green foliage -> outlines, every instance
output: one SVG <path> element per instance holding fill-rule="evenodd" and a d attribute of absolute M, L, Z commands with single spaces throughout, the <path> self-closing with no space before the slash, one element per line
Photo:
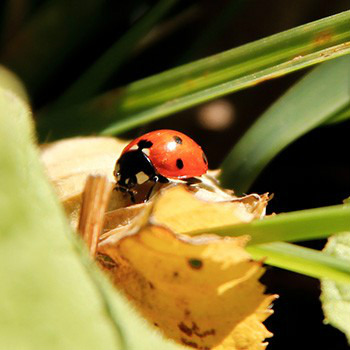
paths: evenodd
<path fill-rule="evenodd" d="M 321 299 L 325 317 L 325 322 L 330 324 L 344 332 L 347 337 L 349 344 L 350 342 L 350 291 L 349 284 L 329 278 L 322 280 L 322 292 Z M 350 233 L 344 233 L 342 234 L 336 235 L 330 238 L 324 251 L 328 255 L 338 260 L 341 260 L 350 265 Z"/>
<path fill-rule="evenodd" d="M 254 258 L 259 259 L 265 259 L 267 264 L 275 266 L 317 278 L 327 278 L 336 283 L 345 283 L 348 285 L 350 282 L 350 267 L 348 261 L 344 258 L 334 257 L 319 251 L 283 242 L 275 242 L 266 244 L 252 245 L 247 248 Z"/>
<path fill-rule="evenodd" d="M 13 93 L 0 88 L 0 166 L 1 170 L 0 193 L 0 209 L 2 216 L 0 223 L 0 278 L 2 286 L 0 290 L 0 331 L 0 349 L 100 349 L 182 349 L 182 347 L 162 338 L 155 330 L 150 328 L 136 313 L 125 299 L 104 278 L 87 256 L 85 250 L 69 228 L 62 210 L 51 187 L 48 183 L 38 158 L 38 151 L 34 145 L 34 131 L 29 110 Z"/>
<path fill-rule="evenodd" d="M 53 138 L 57 138 L 100 131 L 105 135 L 116 134 L 184 109 L 223 95 L 245 88 L 250 87 L 269 79 L 275 78 L 305 67 L 349 53 L 350 33 L 348 29 L 348 22 L 350 18 L 350 10 L 324 19 L 289 30 L 195 62 L 184 65 L 145 79 L 132 83 L 123 88 L 108 92 L 88 102 L 63 109 L 49 109 L 44 112 L 39 120 L 39 131 L 42 138 L 46 139 L 48 134 Z"/>
<path fill-rule="evenodd" d="M 103 55 L 60 97 L 38 115 L 38 129 L 42 140 L 93 133 L 116 134 L 198 104 L 325 61 L 304 77 L 266 111 L 247 132 L 233 149 L 223 164 L 222 181 L 240 192 L 246 191 L 266 165 L 285 147 L 304 134 L 316 127 L 344 121 L 350 117 L 349 67 L 350 39 L 350 11 L 337 14 L 150 77 L 98 96 L 110 74 L 120 68 L 145 33 L 151 30 L 177 0 L 161 1 L 145 15 Z M 0 67 L 0 209 L 2 216 L 0 223 L 0 279 L 2 283 L 0 311 L 0 348 L 29 349 L 95 348 L 112 349 L 177 349 L 181 347 L 165 340 L 139 317 L 124 298 L 109 283 L 86 255 L 81 243 L 69 229 L 62 211 L 43 173 L 35 144 L 35 131 L 27 103 L 29 99 L 22 82 L 5 68 Z M 212 230 L 217 234 L 230 236 L 248 234 L 252 237 L 248 249 L 255 258 L 267 258 L 266 263 L 322 279 L 322 303 L 327 320 L 350 336 L 349 321 L 349 233 L 332 237 L 323 253 L 284 242 L 324 238 L 338 232 L 350 231 L 350 208 L 347 204 L 278 215 L 268 219 Z M 16 36 L 4 48 L 2 56 L 4 63 L 16 70 L 28 87 L 32 96 L 45 89 L 45 84 L 72 54 L 92 37 L 106 14 L 106 1 L 96 0 L 81 1 L 54 0 L 46 1 L 41 9 L 27 21 Z M 219 32 L 219 22 L 208 33 Z"/>
<path fill-rule="evenodd" d="M 255 220 L 251 222 L 215 228 L 211 229 L 211 232 L 224 236 L 239 236 L 245 234 L 251 235 L 250 245 L 279 241 L 298 241 L 324 238 L 338 232 L 350 230 L 350 205 L 339 205 L 334 206 L 305 210 L 290 212 L 268 217 L 263 220 Z M 200 231 L 191 232 L 191 235 L 196 234 L 205 233 Z"/>
<path fill-rule="evenodd" d="M 166 12 L 168 12 L 177 0 L 162 0 L 157 4 L 133 26 L 131 27 L 129 31 L 102 55 L 64 94 L 55 102 L 55 106 L 63 106 L 73 104 L 75 104 L 93 96 L 104 84 L 113 73 L 120 68 L 121 65 L 130 54 L 142 37 L 144 37 Z"/>
<path fill-rule="evenodd" d="M 264 167 L 282 150 L 293 141 L 314 128 L 330 120 L 334 121 L 347 118 L 350 106 L 349 76 L 346 72 L 350 73 L 350 56 L 345 56 L 321 65 L 314 69 L 296 84 L 280 98 L 260 117 L 235 146 L 222 165 L 224 171 L 222 177 L 223 183 L 234 187 L 238 193 L 246 192 Z"/>

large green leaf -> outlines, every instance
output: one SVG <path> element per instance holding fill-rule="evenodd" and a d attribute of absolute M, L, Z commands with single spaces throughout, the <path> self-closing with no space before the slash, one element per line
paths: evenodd
<path fill-rule="evenodd" d="M 23 100 L 27 102 L 29 101 L 29 98 L 26 90 L 23 84 L 17 76 L 12 72 L 5 67 L 1 65 L 0 66 L 0 87 L 4 88 L 6 90 L 10 90 Z"/>
<path fill-rule="evenodd" d="M 323 309 L 325 316 L 325 322 L 330 324 L 344 332 L 347 337 L 349 344 L 350 342 L 350 283 L 341 283 L 341 281 L 335 281 L 329 278 L 322 280 L 321 284 L 322 290 L 321 298 Z M 336 259 L 345 261 L 350 267 L 350 233 L 348 232 L 331 237 L 328 242 L 324 250 L 325 253 Z"/>
<path fill-rule="evenodd" d="M 224 185 L 231 186 L 239 193 L 247 191 L 255 179 L 266 165 L 285 147 L 303 134 L 333 118 L 344 119 L 347 115 L 350 102 L 349 78 L 350 74 L 350 55 L 323 64 L 316 68 L 295 85 L 269 108 L 250 128 L 242 138 L 235 146 L 223 163 L 222 181 Z"/>
<path fill-rule="evenodd" d="M 48 110 L 42 113 L 40 120 L 40 127 L 41 135 L 45 138 L 49 135 L 53 138 L 58 138 L 64 136 L 89 133 L 99 131 L 105 134 L 115 134 L 156 119 L 223 95 L 230 93 L 320 62 L 346 54 L 350 52 L 350 32 L 348 28 L 350 17 L 350 10 L 330 17 L 295 28 L 189 64 L 168 71 L 133 83 L 119 90 L 113 91 L 99 97 L 88 103 L 63 110 Z"/>
<path fill-rule="evenodd" d="M 89 258 L 66 222 L 63 211 L 46 179 L 38 158 L 38 152 L 33 143 L 34 135 L 29 109 L 12 93 L 0 88 L 0 210 L 1 214 L 0 227 L 0 349 L 38 350 L 45 349 L 112 349 L 116 350 L 139 349 L 181 349 L 183 348 L 162 338 L 158 332 L 150 328 L 135 312 L 125 298 L 115 291 Z"/>

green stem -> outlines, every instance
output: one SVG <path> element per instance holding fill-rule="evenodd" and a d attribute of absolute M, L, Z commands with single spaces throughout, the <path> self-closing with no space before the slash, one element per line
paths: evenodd
<path fill-rule="evenodd" d="M 255 220 L 251 222 L 221 227 L 214 228 L 192 232 L 186 234 L 194 235 L 206 233 L 214 233 L 221 236 L 234 236 L 247 235 L 251 236 L 251 240 L 248 244 L 253 245 L 277 241 L 298 241 L 325 238 L 335 233 L 341 232 L 350 231 L 350 205 L 337 205 L 328 207 L 298 211 L 287 213 L 279 214 L 275 216 L 267 217 L 261 220 Z"/>
<path fill-rule="evenodd" d="M 326 253 L 303 247 L 281 242 L 276 242 L 267 244 L 257 245 L 247 247 L 248 252 L 251 253 L 254 259 L 262 259 L 266 258 L 265 263 L 271 265 L 320 279 L 323 278 L 331 279 L 337 282 L 346 283 L 350 283 L 350 267 L 349 262 L 326 254 Z"/>

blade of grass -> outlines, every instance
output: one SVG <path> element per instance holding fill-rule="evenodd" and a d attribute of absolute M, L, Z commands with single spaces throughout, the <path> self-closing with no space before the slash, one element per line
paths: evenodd
<path fill-rule="evenodd" d="M 317 63 L 350 53 L 350 32 L 347 27 L 350 19 L 350 10 L 342 13 L 286 31 L 228 51 L 171 70 L 133 83 L 123 89 L 110 92 L 99 97 L 88 103 L 63 110 L 51 110 L 44 111 L 39 119 L 39 129 L 42 137 L 46 138 L 49 132 L 53 138 L 100 131 L 108 135 L 119 133 L 145 123 L 220 96 L 236 91 Z"/>
<path fill-rule="evenodd" d="M 32 94 L 32 95 L 38 92 L 71 52 L 77 49 L 84 41 L 88 41 L 96 30 L 103 16 L 103 12 L 106 0 L 76 0 L 73 4 L 71 0 L 52 0 L 44 3 L 23 28 L 13 39 L 9 41 L 3 51 L 1 58 L 3 63 L 9 67 L 21 77 Z"/>
<path fill-rule="evenodd" d="M 231 0 L 226 3 L 218 14 L 208 25 L 208 26 L 201 31 L 200 35 L 197 39 L 186 52 L 182 56 L 179 61 L 182 63 L 189 62 L 191 59 L 198 58 L 198 54 L 199 54 L 207 47 L 215 41 L 221 35 L 225 35 L 224 31 L 233 20 L 238 13 L 241 7 L 245 6 L 247 4 L 247 0 Z"/>
<path fill-rule="evenodd" d="M 183 10 L 177 14 L 170 16 L 163 21 L 162 21 L 157 25 L 146 35 L 140 40 L 133 51 L 132 56 L 136 56 L 141 52 L 147 49 L 151 46 L 161 41 L 167 37 L 171 35 L 181 28 L 191 23 L 195 20 L 200 16 L 200 3 L 194 3 Z"/>
<path fill-rule="evenodd" d="M 326 125 L 327 125 L 339 123 L 345 121 L 350 118 L 350 104 L 349 102 L 343 109 L 336 113 L 329 119 L 323 124 Z M 350 83 L 350 77 L 349 79 L 349 85 Z M 350 87 L 349 88 L 350 90 Z"/>
<path fill-rule="evenodd" d="M 266 257 L 265 263 L 271 265 L 299 273 L 320 279 L 325 278 L 333 280 L 337 282 L 346 283 L 350 283 L 350 266 L 348 261 L 331 256 L 323 252 L 287 243 L 279 242 L 275 242 L 273 243 L 250 246 L 246 249 L 251 253 L 254 259 L 265 259 Z"/>
<path fill-rule="evenodd" d="M 222 164 L 223 171 L 221 179 L 224 186 L 232 186 L 237 193 L 246 192 L 259 174 L 268 163 L 284 148 L 296 139 L 314 128 L 322 124 L 348 106 L 350 101 L 350 92 L 349 88 L 350 76 L 350 55 L 323 64 L 316 68 L 297 83 L 270 107 L 250 128 L 232 150 Z"/>
<path fill-rule="evenodd" d="M 130 30 L 111 47 L 73 84 L 54 104 L 55 108 L 80 102 L 96 94 L 112 74 L 116 72 L 131 53 L 141 38 L 148 33 L 157 22 L 173 7 L 177 0 L 161 0 L 134 25 L 130 29 Z"/>
<path fill-rule="evenodd" d="M 253 245 L 278 241 L 298 241 L 325 238 L 335 233 L 341 232 L 350 231 L 350 205 L 339 205 L 313 209 L 311 209 L 279 214 L 275 216 L 267 217 L 262 220 L 255 220 L 251 222 L 223 227 L 211 228 L 209 232 L 205 230 L 189 232 L 186 234 L 194 235 L 206 233 L 214 233 L 221 236 L 237 236 L 246 234 L 251 236 L 251 240 L 249 241 L 249 245 Z"/>

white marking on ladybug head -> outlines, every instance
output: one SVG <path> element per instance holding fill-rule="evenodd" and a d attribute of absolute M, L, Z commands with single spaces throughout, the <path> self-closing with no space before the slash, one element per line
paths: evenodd
<path fill-rule="evenodd" d="M 132 146 L 129 150 L 138 150 L 139 148 L 140 147 L 136 144 Z"/>
<path fill-rule="evenodd" d="M 177 145 L 178 144 L 174 141 L 172 142 L 167 143 L 167 150 L 170 151 L 174 151 L 176 149 Z"/>
<path fill-rule="evenodd" d="M 113 173 L 115 177 L 119 180 L 120 178 L 120 172 L 119 174 L 120 168 L 119 163 L 116 163 L 115 170 L 114 168 L 114 173 Z"/>
<path fill-rule="evenodd" d="M 136 174 L 137 182 L 138 184 L 142 184 L 148 181 L 149 180 L 149 176 L 145 174 L 145 173 L 141 171 L 142 172 L 140 172 Z"/>
<path fill-rule="evenodd" d="M 150 155 L 150 149 L 146 148 L 145 148 L 141 150 L 143 151 L 142 152 L 148 156 Z"/>

